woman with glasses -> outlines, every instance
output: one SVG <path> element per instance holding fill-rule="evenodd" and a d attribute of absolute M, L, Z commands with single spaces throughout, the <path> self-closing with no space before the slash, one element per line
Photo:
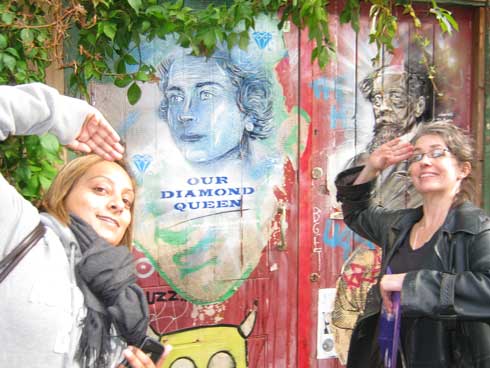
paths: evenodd
<path fill-rule="evenodd" d="M 449 122 L 434 122 L 420 126 L 411 143 L 395 139 L 381 146 L 370 155 L 365 166 L 346 170 L 337 177 L 338 198 L 342 203 L 345 222 L 352 230 L 381 247 L 383 252 L 382 267 L 378 284 L 367 300 L 364 313 L 358 320 L 351 339 L 347 367 L 382 367 L 387 365 L 386 356 L 381 353 L 379 338 L 381 307 L 390 320 L 396 313 L 393 296 L 399 296 L 401 316 L 398 350 L 394 355 L 399 367 L 428 367 L 433 368 L 464 367 L 490 367 L 490 221 L 483 211 L 470 202 L 474 192 L 471 178 L 473 150 L 470 138 L 460 129 Z M 411 181 L 423 199 L 423 206 L 414 209 L 390 210 L 373 204 L 371 200 L 374 180 L 383 169 L 406 160 Z"/>

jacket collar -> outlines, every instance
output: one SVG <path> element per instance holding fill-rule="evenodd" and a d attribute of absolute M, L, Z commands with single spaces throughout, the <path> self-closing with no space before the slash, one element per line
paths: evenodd
<path fill-rule="evenodd" d="M 451 234 L 458 232 L 466 232 L 472 234 L 478 234 L 482 229 L 482 224 L 487 218 L 481 209 L 475 206 L 470 202 L 465 202 L 457 207 L 450 209 L 442 228 L 443 231 Z M 421 205 L 420 207 L 403 211 L 402 214 L 397 221 L 395 221 L 392 227 L 397 233 L 405 229 L 410 228 L 423 216 L 423 209 Z"/>
<path fill-rule="evenodd" d="M 470 202 L 465 202 L 457 208 L 452 209 L 449 213 L 443 226 L 443 230 L 453 233 L 460 232 L 466 232 L 474 235 L 482 231 L 484 227 L 488 229 L 488 218 L 481 209 L 475 206 Z"/>

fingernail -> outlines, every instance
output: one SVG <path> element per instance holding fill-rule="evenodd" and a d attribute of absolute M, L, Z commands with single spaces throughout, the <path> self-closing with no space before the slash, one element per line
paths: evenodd
<path fill-rule="evenodd" d="M 123 350 L 123 354 L 126 358 L 130 357 L 134 355 L 132 351 L 128 348 L 127 348 Z"/>

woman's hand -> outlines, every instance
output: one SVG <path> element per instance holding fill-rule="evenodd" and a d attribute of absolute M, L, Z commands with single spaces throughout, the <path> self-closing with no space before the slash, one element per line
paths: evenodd
<path fill-rule="evenodd" d="M 400 138 L 395 138 L 379 147 L 371 153 L 363 169 L 353 184 L 361 184 L 369 181 L 375 178 L 383 170 L 390 166 L 398 163 L 411 157 L 413 153 L 413 146 L 408 142 L 404 141 Z"/>
<path fill-rule="evenodd" d="M 106 119 L 99 113 L 88 115 L 85 120 L 78 135 L 73 142 L 71 142 L 66 146 L 74 150 L 87 153 L 93 153 L 97 154 L 103 158 L 111 161 L 121 159 L 124 152 L 123 146 L 119 143 L 120 137 Z"/>
<path fill-rule="evenodd" d="M 133 346 L 128 346 L 123 352 L 124 357 L 128 362 L 130 367 L 135 368 L 159 368 L 163 367 L 163 364 L 166 357 L 172 349 L 171 345 L 165 345 L 165 352 L 156 364 L 150 359 L 148 355 L 141 350 Z M 126 368 L 122 364 L 117 368 Z"/>
<path fill-rule="evenodd" d="M 388 167 L 395 164 L 407 159 L 413 154 L 413 147 L 411 143 L 404 141 L 400 138 L 396 138 L 382 145 L 372 152 L 368 159 L 368 163 L 374 170 L 382 171 Z"/>
<path fill-rule="evenodd" d="M 380 285 L 380 290 L 383 304 L 388 313 L 392 314 L 393 310 L 393 306 L 392 302 L 391 297 L 392 292 L 397 291 L 401 291 L 403 283 L 406 273 L 401 274 L 386 274 L 381 278 Z"/>

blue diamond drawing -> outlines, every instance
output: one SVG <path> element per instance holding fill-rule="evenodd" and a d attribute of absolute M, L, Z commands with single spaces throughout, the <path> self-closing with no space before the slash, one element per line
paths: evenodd
<path fill-rule="evenodd" d="M 270 41 L 272 38 L 272 34 L 269 32 L 253 32 L 253 36 L 255 41 L 260 49 L 264 49 Z"/>
<path fill-rule="evenodd" d="M 133 155 L 132 159 L 134 164 L 139 172 L 144 173 L 147 169 L 151 163 L 153 159 L 150 155 L 144 154 L 135 154 L 137 155 Z"/>

